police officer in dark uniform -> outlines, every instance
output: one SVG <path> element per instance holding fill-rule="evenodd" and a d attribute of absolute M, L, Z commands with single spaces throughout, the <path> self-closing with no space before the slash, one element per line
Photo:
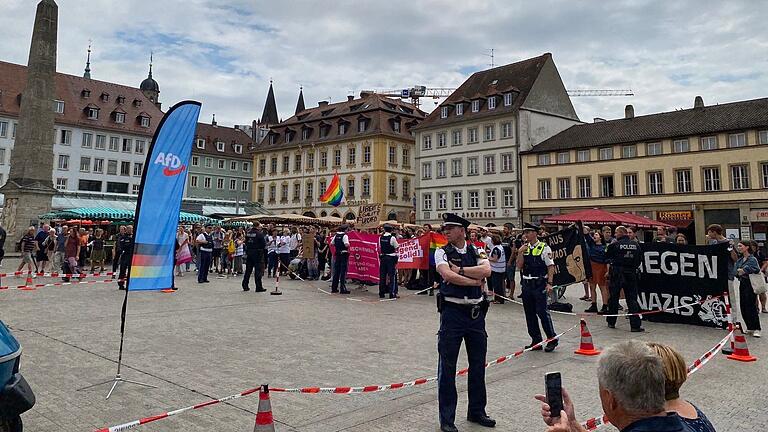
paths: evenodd
<path fill-rule="evenodd" d="M 454 432 L 458 430 L 454 424 L 457 399 L 455 380 L 457 361 L 462 341 L 464 341 L 468 359 L 468 406 L 467 421 L 494 428 L 496 422 L 488 416 L 485 410 L 487 401 L 485 382 L 485 369 L 487 345 L 487 335 L 485 329 L 485 319 L 489 303 L 482 292 L 482 280 L 491 274 L 490 264 L 484 250 L 478 249 L 466 241 L 466 229 L 470 222 L 452 213 L 444 213 L 443 218 L 443 231 L 449 243 L 435 252 L 436 269 L 442 278 L 437 299 L 440 315 L 440 328 L 438 334 L 438 392 L 440 427 L 442 432 Z"/>
<path fill-rule="evenodd" d="M 349 254 L 349 239 L 346 233 L 348 226 L 344 224 L 339 227 L 332 241 L 335 249 L 333 274 L 332 283 L 332 293 L 340 292 L 340 294 L 351 294 L 346 288 L 346 278 L 348 266 Z"/>
<path fill-rule="evenodd" d="M 384 298 L 387 292 L 390 299 L 398 297 L 398 291 L 396 267 L 398 260 L 397 249 L 398 245 L 397 240 L 392 234 L 393 228 L 390 224 L 383 225 L 384 233 L 379 237 L 380 263 L 380 268 L 379 297 Z M 389 278 L 389 284 L 387 284 L 387 278 Z"/>
<path fill-rule="evenodd" d="M 607 246 L 606 253 L 606 258 L 608 262 L 607 278 L 609 279 L 609 286 L 610 294 L 608 306 L 608 315 L 614 315 L 618 312 L 620 292 L 623 288 L 629 312 L 633 314 L 641 311 L 637 300 L 638 292 L 638 270 L 641 263 L 642 253 L 639 242 L 632 240 L 627 236 L 627 229 L 623 226 L 618 226 L 615 231 L 616 241 Z M 640 317 L 632 314 L 629 319 L 632 332 L 644 332 Z M 617 320 L 616 316 L 610 316 L 606 318 L 609 328 L 614 328 Z"/>
<path fill-rule="evenodd" d="M 551 248 L 544 242 L 538 239 L 539 227 L 533 224 L 526 223 L 523 228 L 523 235 L 524 243 L 518 253 L 516 265 L 521 271 L 521 292 L 528 332 L 532 340 L 526 348 L 532 347 L 543 340 L 539 326 L 539 319 L 548 339 L 553 339 L 556 335 L 551 317 L 547 307 L 547 295 L 553 291 L 554 265 Z M 544 350 L 548 352 L 553 352 L 559 341 L 555 339 L 548 342 Z M 533 350 L 541 350 L 542 346 L 538 346 Z"/>
<path fill-rule="evenodd" d="M 126 233 L 118 238 L 118 248 L 121 252 L 119 260 L 119 267 L 118 286 L 120 290 L 124 290 L 127 276 L 130 270 L 134 246 L 133 231 L 133 226 L 129 225 L 126 228 Z"/>
<path fill-rule="evenodd" d="M 198 283 L 209 283 L 208 276 L 212 260 L 213 248 L 213 240 L 212 231 L 213 227 L 210 225 L 206 225 L 204 231 L 199 234 L 196 239 L 196 242 L 198 246 L 199 256 Z"/>
<path fill-rule="evenodd" d="M 264 235 L 258 222 L 254 222 L 254 224 L 248 231 L 245 237 L 246 267 L 242 284 L 243 291 L 249 291 L 249 281 L 252 271 L 254 274 L 255 287 L 254 292 L 265 292 L 262 283 L 264 258 L 266 246 L 266 240 Z"/>

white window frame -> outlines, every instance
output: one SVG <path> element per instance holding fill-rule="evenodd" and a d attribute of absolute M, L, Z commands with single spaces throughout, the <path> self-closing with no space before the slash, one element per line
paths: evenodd
<path fill-rule="evenodd" d="M 585 150 L 577 150 L 576 157 L 577 155 L 576 161 L 579 162 L 586 162 L 590 161 L 591 157 L 591 153 L 589 149 Z"/>
<path fill-rule="evenodd" d="M 60 154 L 58 158 L 58 162 L 57 167 L 58 170 L 67 171 L 69 170 L 69 164 L 70 156 L 68 155 Z"/>
<path fill-rule="evenodd" d="M 125 122 L 126 115 L 125 113 L 117 112 L 115 114 L 115 123 L 122 124 L 126 123 Z"/>
<path fill-rule="evenodd" d="M 53 106 L 54 110 L 54 112 L 59 114 L 63 114 L 65 109 L 65 102 L 60 100 L 54 100 Z"/>
<path fill-rule="evenodd" d="M 636 196 L 639 192 L 639 188 L 638 177 L 637 173 L 628 173 L 623 175 L 624 196 Z"/>
<path fill-rule="evenodd" d="M 558 152 L 557 155 L 557 164 L 566 164 L 570 163 L 570 154 L 569 150 L 564 152 Z"/>
<path fill-rule="evenodd" d="M 637 148 L 635 144 L 630 144 L 628 145 L 623 145 L 622 148 L 622 158 L 625 159 L 633 158 L 637 157 Z"/>
<path fill-rule="evenodd" d="M 190 187 L 198 187 L 198 176 L 196 175 L 191 175 L 190 178 Z"/>
<path fill-rule="evenodd" d="M 457 104 L 456 103 L 455 115 L 458 116 L 462 116 L 463 114 L 463 104 L 461 103 Z"/>
<path fill-rule="evenodd" d="M 143 163 L 138 163 L 134 162 L 133 165 L 133 176 L 136 177 L 141 177 L 143 172 Z"/>
<path fill-rule="evenodd" d="M 59 177 L 60 178 L 56 178 L 56 189 L 59 190 L 67 190 L 68 183 L 68 179 Z"/>
<path fill-rule="evenodd" d="M 468 204 L 467 208 L 470 210 L 478 209 L 480 208 L 479 195 L 479 191 L 475 190 L 470 190 L 472 191 L 468 191 Z"/>
<path fill-rule="evenodd" d="M 504 96 L 504 106 L 511 106 L 512 104 L 512 93 L 505 93 Z"/>
<path fill-rule="evenodd" d="M 141 116 L 140 119 L 140 123 L 141 127 L 148 128 L 150 127 L 150 119 L 149 117 Z"/>
<path fill-rule="evenodd" d="M 459 210 L 463 209 L 463 191 L 453 191 L 452 194 L 452 209 L 455 210 Z"/>
<path fill-rule="evenodd" d="M 486 175 L 491 174 L 495 174 L 496 172 L 496 157 L 495 153 L 490 155 L 485 155 L 484 158 L 484 172 L 482 172 Z"/>
<path fill-rule="evenodd" d="M 488 125 L 484 125 L 484 141 L 494 141 L 495 139 L 495 124 L 492 124 Z"/>
<path fill-rule="evenodd" d="M 719 148 L 716 134 L 711 136 L 705 136 L 700 138 L 700 150 L 704 151 L 711 150 L 715 150 Z"/>
<path fill-rule="evenodd" d="M 478 130 L 477 127 L 467 128 L 468 136 L 468 143 L 475 143 L 479 142 L 478 134 Z"/>
<path fill-rule="evenodd" d="M 676 193 L 690 193 L 693 191 L 692 184 L 692 173 L 691 169 L 679 169 L 675 171 Z"/>
<path fill-rule="evenodd" d="M 486 190 L 485 191 L 485 208 L 488 209 L 497 209 L 496 190 L 494 189 L 488 189 Z"/>
<path fill-rule="evenodd" d="M 218 152 L 224 152 L 225 150 L 225 143 L 220 141 L 217 141 L 216 144 L 216 148 Z"/>
<path fill-rule="evenodd" d="M 441 108 L 441 119 L 442 117 L 444 119 L 448 117 L 449 108 L 446 106 L 442 107 Z"/>
<path fill-rule="evenodd" d="M 615 197 L 616 195 L 615 180 L 613 175 L 602 175 L 599 177 L 600 185 L 600 197 Z M 605 181 L 610 179 L 610 191 L 607 190 L 608 182 Z"/>
<path fill-rule="evenodd" d="M 738 148 L 747 146 L 747 141 L 746 134 L 742 132 L 743 133 L 736 133 L 728 135 L 728 148 Z"/>
<path fill-rule="evenodd" d="M 504 139 L 511 138 L 513 134 L 512 133 L 512 123 L 510 122 L 503 122 L 505 123 L 501 123 L 501 139 Z"/>
<path fill-rule="evenodd" d="M 672 152 L 675 153 L 685 153 L 690 151 L 690 144 L 688 139 L 676 139 L 678 140 L 673 140 L 672 147 Z"/>
<path fill-rule="evenodd" d="M 540 200 L 548 200 L 552 198 L 551 193 L 551 179 L 538 179 L 538 190 L 539 194 L 538 195 Z"/>
<path fill-rule="evenodd" d="M 514 171 L 515 159 L 513 153 L 501 153 L 500 158 L 501 156 L 501 172 L 509 173 Z"/>
<path fill-rule="evenodd" d="M 83 132 L 82 135 L 81 146 L 82 148 L 91 149 L 93 146 L 93 134 L 89 132 Z"/>
<path fill-rule="evenodd" d="M 461 129 L 457 130 L 453 130 L 452 133 L 452 146 L 457 146 L 462 145 L 463 136 L 462 131 Z"/>
<path fill-rule="evenodd" d="M 646 143 L 646 156 L 651 156 L 662 155 L 663 153 L 663 146 L 662 142 L 648 142 L 650 143 Z"/>
<path fill-rule="evenodd" d="M 514 189 L 508 188 L 504 188 L 502 191 L 502 207 L 507 208 L 513 208 L 514 206 L 515 198 Z"/>
<path fill-rule="evenodd" d="M 599 160 L 603 161 L 604 160 L 612 160 L 613 158 L 613 147 L 603 147 L 599 149 Z"/>
<path fill-rule="evenodd" d="M 472 156 L 467 158 L 467 175 L 470 176 L 475 176 L 479 175 L 479 157 L 475 156 Z"/>
<path fill-rule="evenodd" d="M 591 177 L 578 177 L 577 180 L 578 182 L 579 194 L 578 198 L 591 198 L 592 194 L 591 193 Z"/>
<path fill-rule="evenodd" d="M 198 138 L 196 141 L 196 147 L 199 149 L 205 149 L 205 145 L 206 143 L 205 139 Z"/>
<path fill-rule="evenodd" d="M 422 165 L 422 179 L 425 180 L 430 180 L 432 177 L 432 163 L 430 162 L 423 162 Z"/>
<path fill-rule="evenodd" d="M 447 146 L 447 135 L 445 132 L 441 132 L 437 134 L 438 138 L 437 148 L 443 148 Z"/>
<path fill-rule="evenodd" d="M 90 172 L 91 168 L 91 157 L 89 157 L 81 156 L 80 165 L 80 172 Z"/>
<path fill-rule="evenodd" d="M 463 160 L 460 158 L 456 158 L 451 160 L 451 177 L 461 177 L 462 175 L 462 170 Z"/>
<path fill-rule="evenodd" d="M 480 100 L 473 100 L 471 103 L 471 111 L 474 112 L 479 112 L 480 108 Z"/>
<path fill-rule="evenodd" d="M 426 134 L 422 136 L 422 149 L 425 150 L 431 150 L 432 148 L 432 135 L 430 134 Z"/>
<path fill-rule="evenodd" d="M 738 164 L 736 165 L 731 165 L 729 170 L 731 174 L 731 182 L 732 190 L 750 190 L 749 173 L 749 166 L 746 164 Z M 737 169 L 740 171 L 738 177 L 736 171 Z"/>
<path fill-rule="evenodd" d="M 570 178 L 557 178 L 558 188 L 558 199 L 571 199 L 571 187 Z"/>
<path fill-rule="evenodd" d="M 664 193 L 663 182 L 663 171 L 652 171 L 647 173 L 648 181 L 648 195 L 660 195 Z"/>
<path fill-rule="evenodd" d="M 537 155 L 537 165 L 539 166 L 543 166 L 550 165 L 551 163 L 551 157 L 549 153 L 542 153 Z"/>
<path fill-rule="evenodd" d="M 93 173 L 99 174 L 103 174 L 104 172 L 104 164 L 105 160 L 102 158 L 94 158 L 93 163 Z"/>
<path fill-rule="evenodd" d="M 229 190 L 237 190 L 237 180 L 235 179 L 230 179 L 229 184 Z"/>
<path fill-rule="evenodd" d="M 758 131 L 758 144 L 763 145 L 764 145 L 768 144 L 768 130 L 760 130 L 762 131 Z"/>
<path fill-rule="evenodd" d="M 437 210 L 446 210 L 447 208 L 447 193 L 445 192 L 437 192 Z"/>
<path fill-rule="evenodd" d="M 432 211 L 432 193 L 424 193 L 422 196 L 422 206 L 423 206 L 422 210 L 425 211 Z"/>
<path fill-rule="evenodd" d="M 219 190 L 224 190 L 225 185 L 224 183 L 224 179 L 222 178 L 217 178 L 216 185 L 216 189 Z"/>
<path fill-rule="evenodd" d="M 492 110 L 496 108 L 496 97 L 494 96 L 492 96 L 488 98 L 488 109 L 491 110 Z"/>
<path fill-rule="evenodd" d="M 436 168 L 435 177 L 438 179 L 442 178 L 446 178 L 447 173 L 446 170 L 446 160 L 440 160 L 436 161 Z"/>
<path fill-rule="evenodd" d="M 709 167 L 703 167 L 704 189 L 705 192 L 714 192 L 722 190 L 722 186 L 721 175 L 719 166 L 711 166 Z"/>

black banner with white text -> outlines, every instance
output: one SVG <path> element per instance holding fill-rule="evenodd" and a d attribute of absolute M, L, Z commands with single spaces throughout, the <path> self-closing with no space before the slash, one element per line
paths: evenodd
<path fill-rule="evenodd" d="M 721 244 L 702 246 L 679 245 L 668 243 L 642 243 L 643 258 L 640 270 L 640 279 L 638 287 L 638 299 L 641 309 L 646 310 L 669 309 L 692 303 L 696 304 L 669 312 L 650 314 L 644 317 L 650 321 L 691 324 L 725 328 L 727 324 L 727 316 L 723 297 L 714 298 L 704 301 L 710 296 L 720 296 L 728 290 L 728 276 L 729 244 Z"/>
<path fill-rule="evenodd" d="M 543 237 L 541 240 L 545 242 L 550 246 L 555 264 L 554 286 L 565 286 L 574 283 L 581 282 L 591 277 L 591 266 L 589 261 L 586 257 L 586 246 L 582 230 L 581 223 L 576 223 L 562 230 Z"/>

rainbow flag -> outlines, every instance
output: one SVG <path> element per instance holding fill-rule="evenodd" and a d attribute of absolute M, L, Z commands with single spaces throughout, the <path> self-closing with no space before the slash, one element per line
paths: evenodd
<path fill-rule="evenodd" d="M 429 252 L 429 261 L 431 266 L 435 266 L 435 251 L 440 248 L 446 245 L 447 241 L 446 237 L 441 234 L 432 232 L 430 233 Z"/>
<path fill-rule="evenodd" d="M 332 179 L 327 189 L 324 194 L 320 197 L 320 201 L 331 205 L 335 207 L 339 206 L 343 198 L 343 190 L 342 190 L 338 173 L 336 173 Z"/>

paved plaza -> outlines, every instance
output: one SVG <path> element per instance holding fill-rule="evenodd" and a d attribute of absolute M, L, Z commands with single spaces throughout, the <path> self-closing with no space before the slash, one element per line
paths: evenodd
<path fill-rule="evenodd" d="M 363 386 L 406 381 L 436 375 L 436 335 L 438 320 L 433 297 L 411 295 L 409 290 L 397 301 L 379 303 L 375 288 L 365 292 L 353 288 L 352 299 L 322 293 L 328 283 L 281 280 L 282 296 L 241 291 L 239 279 L 212 279 L 210 284 L 197 285 L 194 272 L 177 280 L 178 293 L 131 292 L 128 305 L 123 376 L 158 386 L 154 390 L 123 383 L 109 400 L 104 400 L 108 385 L 80 392 L 75 389 L 114 377 L 118 355 L 120 312 L 123 296 L 113 283 L 39 288 L 34 291 L 0 291 L 0 319 L 10 325 L 23 346 L 22 371 L 37 395 L 37 406 L 24 416 L 26 430 L 34 432 L 90 431 L 229 395 L 266 383 L 274 387 L 335 386 Z M 277 431 L 392 431 L 438 431 L 436 387 L 433 383 L 413 388 L 357 395 L 271 393 Z M 487 370 L 488 413 L 498 421 L 497 431 L 544 431 L 534 394 L 543 391 L 543 375 L 549 371 L 562 371 L 564 384 L 574 397 L 580 421 L 601 414 L 595 371 L 598 358 L 573 355 L 579 343 L 578 328 L 565 335 L 555 353 L 532 352 Z M 734 362 L 719 355 L 695 374 L 682 389 L 682 396 L 700 406 L 720 432 L 763 430 L 767 423 L 765 381 L 768 376 L 768 342 L 749 338 L 750 351 L 761 360 L 753 363 Z M 594 318 L 588 321 L 598 348 L 631 337 L 668 343 L 680 350 L 689 362 L 709 349 L 726 334 L 719 329 L 645 322 L 646 334 L 630 335 L 628 321 L 620 319 L 616 330 L 607 329 L 603 319 Z M 135 428 L 146 431 L 194 431 L 251 432 L 259 396 L 251 396 L 179 415 Z M 489 359 L 512 353 L 529 342 L 521 306 L 513 304 L 493 305 L 487 322 Z M 466 422 L 466 378 L 459 378 L 457 425 L 461 431 L 486 430 Z M 572 316 L 554 315 L 555 328 L 559 333 L 579 322 Z M 589 305 L 574 299 L 583 293 L 572 286 L 568 295 L 579 311 Z M 21 285 L 25 279 L 3 278 L 0 285 Z M 5 260 L 3 271 L 15 270 L 14 260 Z M 275 280 L 265 278 L 265 285 L 272 290 Z M 459 364 L 467 364 L 463 349 Z"/>

